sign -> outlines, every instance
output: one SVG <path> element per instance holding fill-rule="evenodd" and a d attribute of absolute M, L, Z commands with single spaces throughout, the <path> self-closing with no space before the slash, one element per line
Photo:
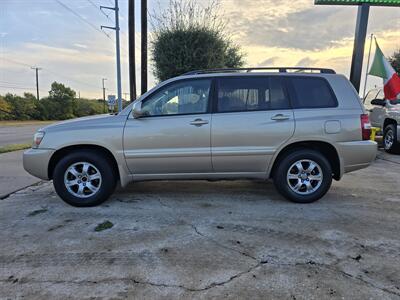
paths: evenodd
<path fill-rule="evenodd" d="M 108 106 L 110 111 L 114 111 L 114 108 L 116 104 L 116 96 L 114 95 L 108 95 L 108 101 L 107 99 Z"/>
<path fill-rule="evenodd" d="M 116 96 L 114 95 L 108 95 L 108 99 L 107 101 L 109 106 L 115 106 L 116 104 Z"/>
<path fill-rule="evenodd" d="M 358 5 L 367 4 L 373 6 L 400 6 L 400 0 L 315 0 L 315 4 L 318 5 Z"/>

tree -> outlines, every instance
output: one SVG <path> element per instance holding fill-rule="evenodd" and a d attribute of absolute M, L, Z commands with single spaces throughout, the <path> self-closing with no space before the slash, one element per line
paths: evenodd
<path fill-rule="evenodd" d="M 25 96 L 29 96 L 27 97 L 23 97 L 15 95 L 9 93 L 5 95 L 5 100 L 8 104 L 10 108 L 10 113 L 13 117 L 14 119 L 19 120 L 27 120 L 34 119 L 34 113 L 36 109 L 35 97 L 32 94 L 28 94 L 26 92 Z M 30 96 L 28 95 L 32 95 L 32 97 L 28 97 Z"/>
<path fill-rule="evenodd" d="M 11 105 L 1 96 L 0 97 L 0 120 L 5 120 L 12 119 L 11 109 Z"/>
<path fill-rule="evenodd" d="M 243 55 L 238 47 L 226 36 L 225 31 L 226 24 L 218 14 L 219 2 L 211 2 L 207 7 L 203 8 L 194 0 L 170 0 L 169 5 L 166 9 L 157 14 L 150 15 L 154 33 L 151 44 L 152 48 L 151 51 L 154 64 L 154 75 L 161 81 L 177 76 L 189 71 L 201 69 L 222 68 L 233 68 L 243 66 Z"/>
<path fill-rule="evenodd" d="M 51 108 L 57 108 L 53 111 L 50 111 L 51 115 L 49 117 L 52 119 L 62 120 L 67 119 L 74 118 L 74 114 L 76 93 L 75 91 L 61 83 L 53 82 L 51 86 L 51 90 L 49 91 L 49 95 L 48 99 L 56 104 L 55 107 L 48 107 Z"/>
<path fill-rule="evenodd" d="M 79 101 L 76 101 L 76 104 L 74 114 L 77 117 L 81 117 L 90 115 L 101 114 L 103 113 L 103 101 L 90 100 L 86 99 L 79 99 Z"/>
<path fill-rule="evenodd" d="M 389 61 L 397 73 L 400 74 L 400 48 L 399 50 L 394 52 L 393 57 L 392 55 L 389 59 Z"/>

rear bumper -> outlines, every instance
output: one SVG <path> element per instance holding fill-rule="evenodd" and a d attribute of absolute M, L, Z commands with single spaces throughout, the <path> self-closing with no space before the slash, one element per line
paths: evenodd
<path fill-rule="evenodd" d="M 51 157 L 55 150 L 51 149 L 30 149 L 25 151 L 23 155 L 23 165 L 25 170 L 32 175 L 39 178 L 44 180 L 48 180 L 48 165 Z"/>
<path fill-rule="evenodd" d="M 339 153 L 339 157 L 341 157 L 341 164 L 342 174 L 368 167 L 375 159 L 377 155 L 378 148 L 376 142 L 368 140 L 364 141 L 343 142 L 337 144 Z"/>

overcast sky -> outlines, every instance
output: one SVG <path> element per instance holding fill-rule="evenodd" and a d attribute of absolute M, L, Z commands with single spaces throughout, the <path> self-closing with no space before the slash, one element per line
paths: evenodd
<path fill-rule="evenodd" d="M 108 32 L 110 38 L 98 30 L 101 25 L 113 26 L 113 16 L 106 17 L 97 7 L 101 5 L 111 5 L 113 0 L 0 0 L 0 94 L 11 92 L 19 94 L 27 90 L 34 92 L 35 82 L 34 72 L 29 66 L 38 66 L 42 68 L 40 72 L 40 89 L 43 96 L 48 92 L 51 82 L 58 81 L 69 85 L 84 97 L 102 98 L 101 78 L 107 78 L 108 93 L 115 93 L 115 53 L 114 32 Z M 348 6 L 315 6 L 312 0 L 221 0 L 221 13 L 227 20 L 229 25 L 227 30 L 234 42 L 242 48 L 246 55 L 246 66 L 305 66 L 330 67 L 348 76 L 350 67 L 357 8 Z M 371 7 L 368 33 L 375 33 L 384 53 L 389 56 L 400 47 L 400 8 L 386 7 Z M 129 92 L 128 84 L 127 45 L 127 0 L 120 0 L 121 12 L 122 65 L 123 93 Z M 136 31 L 137 41 L 137 55 L 140 51 L 139 0 L 136 2 L 137 22 Z M 152 11 L 158 7 L 166 4 L 168 0 L 149 0 L 149 10 Z M 370 77 L 369 85 L 381 85 L 381 80 Z M 137 58 L 138 78 L 138 86 L 140 86 L 140 59 L 139 54 Z M 155 84 L 150 67 L 149 75 L 150 87 Z M 199 0 L 200 4 L 208 1 Z"/>

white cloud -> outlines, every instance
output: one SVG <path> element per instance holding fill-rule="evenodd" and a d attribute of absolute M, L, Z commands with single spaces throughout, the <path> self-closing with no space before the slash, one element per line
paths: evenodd
<path fill-rule="evenodd" d="M 74 45 L 74 46 L 79 48 L 86 49 L 88 48 L 88 46 L 83 44 L 76 43 L 72 45 Z"/>

